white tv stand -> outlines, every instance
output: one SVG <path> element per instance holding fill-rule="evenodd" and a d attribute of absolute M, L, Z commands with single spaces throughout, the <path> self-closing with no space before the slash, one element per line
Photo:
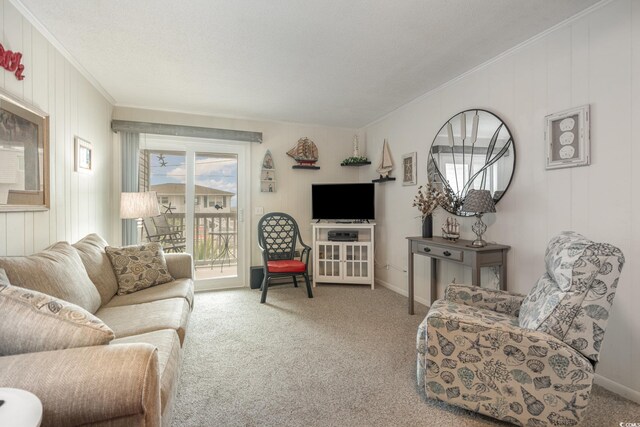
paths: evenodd
<path fill-rule="evenodd" d="M 312 224 L 313 230 L 313 285 L 320 283 L 365 284 L 370 285 L 374 290 L 374 231 L 375 223 L 352 223 L 321 222 Z M 330 230 L 358 230 L 358 241 L 329 241 L 328 234 Z"/>

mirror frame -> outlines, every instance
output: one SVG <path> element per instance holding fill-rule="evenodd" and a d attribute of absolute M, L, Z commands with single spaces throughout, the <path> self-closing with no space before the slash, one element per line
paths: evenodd
<path fill-rule="evenodd" d="M 38 151 L 42 150 L 42 177 L 37 176 L 38 181 L 38 185 L 42 184 L 42 195 L 39 190 L 16 190 L 18 199 L 27 200 L 36 198 L 43 203 L 25 204 L 18 203 L 14 204 L 0 204 L 0 212 L 22 212 L 45 211 L 49 209 L 50 205 L 50 181 L 49 124 L 49 115 L 37 108 L 13 96 L 0 89 L 0 109 L 4 110 L 21 118 L 33 124 L 37 130 L 37 140 L 31 141 L 35 143 Z M 39 176 L 40 170 L 37 171 Z"/>
<path fill-rule="evenodd" d="M 494 131 L 494 135 L 498 134 L 500 129 L 504 126 L 510 137 L 510 145 L 513 150 L 513 167 L 507 184 L 498 198 L 494 200 L 495 205 L 501 200 L 513 181 L 516 165 L 516 155 L 515 140 L 513 134 L 505 122 L 499 116 L 492 112 L 481 108 L 471 108 L 459 112 L 450 117 L 439 129 L 435 135 L 429 150 L 427 162 L 427 178 L 430 183 L 453 199 L 451 206 L 442 206 L 446 211 L 454 215 L 464 217 L 474 216 L 473 213 L 459 211 L 465 198 L 458 198 L 448 180 L 443 176 L 438 167 L 433 156 L 433 146 L 441 132 L 450 124 L 453 119 L 464 113 L 478 113 L 483 112 L 489 114 L 497 119 L 502 125 Z M 440 182 L 432 180 L 432 175 L 436 173 L 440 178 Z M 492 164 L 504 157 L 503 153 L 490 164 Z M 442 185 L 446 180 L 449 192 Z M 464 189 L 471 180 L 467 180 L 464 184 Z M 480 171 L 473 175 L 474 179 Z"/>

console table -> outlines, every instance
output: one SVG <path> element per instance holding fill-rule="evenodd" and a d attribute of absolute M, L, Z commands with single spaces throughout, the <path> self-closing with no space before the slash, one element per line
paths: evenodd
<path fill-rule="evenodd" d="M 466 246 L 471 244 L 471 240 L 459 240 L 452 242 L 441 237 L 424 238 L 420 237 L 407 237 L 408 241 L 408 314 L 414 314 L 414 291 L 413 254 L 419 254 L 431 258 L 430 291 L 431 304 L 437 298 L 437 282 L 436 269 L 438 260 L 443 260 L 471 267 L 472 271 L 472 285 L 480 287 L 480 271 L 482 267 L 500 266 L 500 289 L 506 290 L 507 268 L 507 260 L 506 256 L 510 246 L 498 244 L 489 244 L 480 248 Z"/>

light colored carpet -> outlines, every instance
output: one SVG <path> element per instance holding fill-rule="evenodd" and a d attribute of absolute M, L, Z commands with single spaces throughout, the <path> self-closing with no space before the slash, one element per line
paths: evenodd
<path fill-rule="evenodd" d="M 266 304 L 259 304 L 260 291 L 245 289 L 196 294 L 195 307 L 185 345 L 183 366 L 172 426 L 468 426 L 507 425 L 483 416 L 425 398 L 415 379 L 415 338 L 417 328 L 428 309 L 418 304 L 415 316 L 407 315 L 406 298 L 384 288 L 372 290 L 366 287 L 337 285 L 322 285 L 314 289 L 314 299 L 308 299 L 303 288 L 294 289 L 290 284 L 270 288 Z M 640 406 L 595 386 L 585 426 L 618 426 L 620 422 L 640 422 Z"/>

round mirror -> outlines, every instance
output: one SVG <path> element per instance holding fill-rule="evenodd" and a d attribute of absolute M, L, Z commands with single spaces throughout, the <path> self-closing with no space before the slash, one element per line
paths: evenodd
<path fill-rule="evenodd" d="M 448 206 L 443 206 L 448 212 L 461 216 L 469 216 L 474 214 L 461 211 L 461 207 L 469 190 L 489 190 L 496 204 L 501 199 L 510 184 L 515 166 L 515 148 L 511 132 L 501 119 L 488 111 L 476 109 L 464 111 L 454 116 L 443 125 L 434 139 L 429 154 L 427 167 L 428 181 L 447 195 L 450 202 Z"/>

